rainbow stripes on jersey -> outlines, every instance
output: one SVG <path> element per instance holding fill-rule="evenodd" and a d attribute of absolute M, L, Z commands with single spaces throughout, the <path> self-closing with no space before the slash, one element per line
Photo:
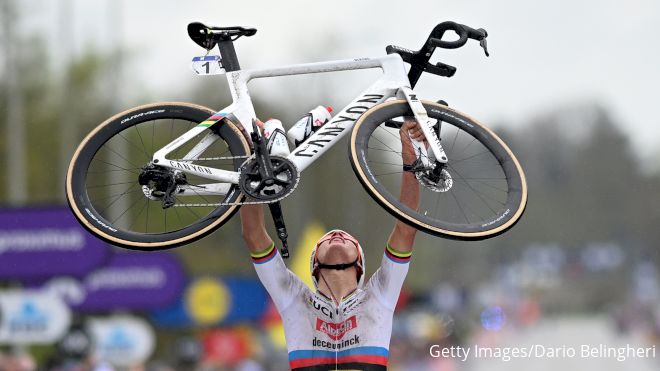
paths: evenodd
<path fill-rule="evenodd" d="M 274 241 L 269 247 L 264 250 L 257 252 L 251 253 L 251 256 L 254 264 L 262 264 L 267 262 L 274 258 L 277 253 L 277 249 L 275 248 Z"/>
<path fill-rule="evenodd" d="M 338 351 L 312 350 L 297 350 L 289 353 L 289 359 L 291 370 L 328 370 L 327 366 L 332 366 L 332 369 L 346 369 L 344 366 L 352 366 L 361 370 L 385 370 L 388 362 L 388 349 L 381 347 L 367 346 Z"/>
<path fill-rule="evenodd" d="M 393 248 L 387 243 L 385 250 L 385 256 L 394 262 L 402 264 L 409 263 L 412 255 L 412 251 L 406 252 L 399 251 Z"/>

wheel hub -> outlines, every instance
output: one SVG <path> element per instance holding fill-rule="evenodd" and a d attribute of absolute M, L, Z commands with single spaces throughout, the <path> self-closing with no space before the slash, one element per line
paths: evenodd
<path fill-rule="evenodd" d="M 415 172 L 415 175 L 419 182 L 427 188 L 435 192 L 447 192 L 452 188 L 453 184 L 453 179 L 451 175 L 445 167 L 441 169 L 435 169 L 431 170 L 419 171 Z"/>

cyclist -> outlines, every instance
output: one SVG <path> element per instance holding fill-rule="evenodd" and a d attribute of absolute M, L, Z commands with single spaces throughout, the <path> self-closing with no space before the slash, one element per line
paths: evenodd
<path fill-rule="evenodd" d="M 243 237 L 250 252 L 259 278 L 269 293 L 283 320 L 290 367 L 294 370 L 385 370 L 388 362 L 388 353 L 394 309 L 409 266 L 416 230 L 402 222 L 397 221 L 389 237 L 380 267 L 365 284 L 365 259 L 361 245 L 354 237 L 342 230 L 331 230 L 319 239 L 311 255 L 310 264 L 316 292 L 311 291 L 294 273 L 287 269 L 265 227 L 263 208 L 259 205 L 245 205 L 240 210 Z M 406 119 L 400 130 L 402 157 L 405 164 L 412 164 L 416 157 L 410 138 L 423 141 L 423 134 L 416 121 Z M 419 185 L 413 173 L 404 171 L 402 175 L 400 201 L 413 210 L 419 207 Z"/>

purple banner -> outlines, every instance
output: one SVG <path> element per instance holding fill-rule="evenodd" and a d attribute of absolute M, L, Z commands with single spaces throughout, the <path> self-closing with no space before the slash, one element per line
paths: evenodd
<path fill-rule="evenodd" d="M 0 209 L 0 279 L 32 280 L 48 278 L 54 276 L 63 275 L 81 277 L 96 268 L 106 263 L 111 255 L 110 246 L 85 231 L 75 219 L 70 210 L 64 207 L 55 208 L 38 208 Z"/>
<path fill-rule="evenodd" d="M 173 254 L 162 252 L 126 252 L 115 254 L 106 266 L 100 268 L 90 273 L 81 280 L 64 277 L 55 278 L 45 283 L 44 288 L 59 295 L 76 311 L 89 312 L 100 312 L 116 310 L 151 310 L 165 307 L 175 302 L 181 295 L 186 281 L 184 272 L 179 262 Z"/>

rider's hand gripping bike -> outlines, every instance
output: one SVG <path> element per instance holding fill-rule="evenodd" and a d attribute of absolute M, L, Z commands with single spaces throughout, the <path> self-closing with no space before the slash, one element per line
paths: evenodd
<path fill-rule="evenodd" d="M 199 74 L 225 73 L 234 102 L 220 111 L 185 103 L 156 103 L 133 108 L 109 118 L 90 133 L 78 147 L 68 168 L 66 190 L 69 205 L 82 225 L 95 235 L 115 245 L 137 250 L 158 250 L 186 244 L 204 236 L 221 226 L 244 204 L 268 203 L 286 256 L 286 231 L 279 201 L 291 194 L 298 185 L 300 173 L 343 137 L 349 133 L 349 157 L 356 176 L 373 199 L 394 216 L 413 227 L 434 235 L 463 240 L 478 240 L 495 236 L 509 229 L 519 220 L 526 206 L 527 186 L 523 171 L 515 156 L 503 141 L 485 126 L 440 102 L 421 100 L 412 89 L 423 72 L 451 77 L 457 68 L 441 63 L 431 64 L 429 60 L 436 48 L 458 49 L 470 39 L 478 41 L 487 55 L 486 31 L 451 22 L 444 22 L 435 27 L 419 52 L 388 45 L 387 56 L 293 65 L 269 69 L 240 70 L 233 43 L 238 37 L 255 35 L 256 29 L 237 27 L 209 27 L 197 22 L 187 26 L 190 37 L 209 52 L 218 45 L 221 55 L 193 58 L 193 67 Z M 382 76 L 285 158 L 268 154 L 264 139 L 255 124 L 256 117 L 247 85 L 253 79 L 269 77 L 362 69 L 381 68 Z M 412 140 L 417 159 L 412 163 L 402 163 L 400 129 L 404 118 L 418 120 L 428 144 Z M 416 211 L 399 202 L 401 174 L 405 171 L 414 173 L 421 186 L 420 208 Z M 448 29 L 457 33 L 458 40 L 446 41 L 442 37 Z M 404 62 L 412 66 L 407 74 Z"/>

